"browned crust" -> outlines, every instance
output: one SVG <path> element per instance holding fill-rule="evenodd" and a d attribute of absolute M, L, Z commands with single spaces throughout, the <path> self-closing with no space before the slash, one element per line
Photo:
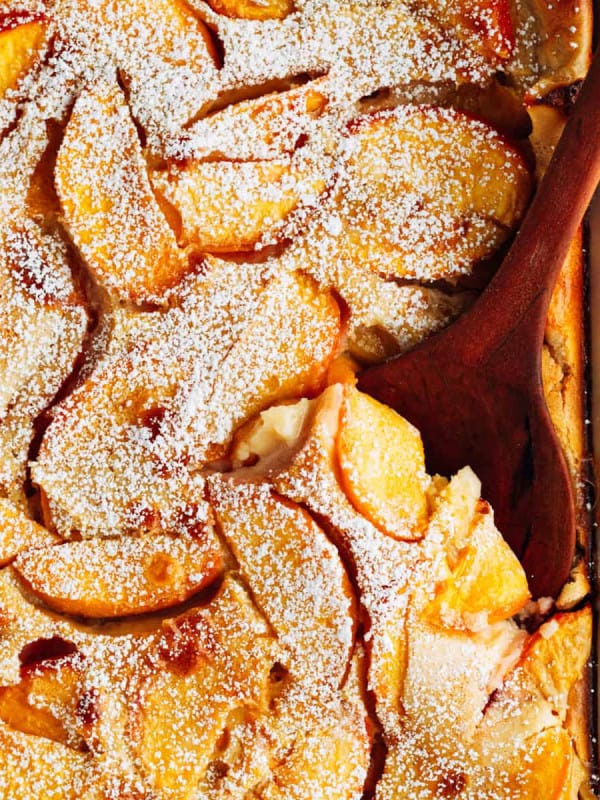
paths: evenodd
<path fill-rule="evenodd" d="M 536 20 L 536 29 L 538 36 L 537 61 L 540 71 L 539 79 L 531 89 L 529 98 L 542 98 L 557 87 L 571 84 L 582 78 L 586 73 L 591 52 L 593 21 L 593 0 L 556 0 L 552 2 L 545 0 L 528 0 L 528 5 Z"/>
<path fill-rule="evenodd" d="M 550 414 L 563 447 L 573 482 L 577 513 L 577 550 L 571 577 L 557 600 L 557 606 L 562 609 L 575 608 L 590 592 L 591 522 L 587 507 L 588 458 L 585 428 L 585 266 L 583 254 L 583 236 L 580 230 L 570 249 L 554 290 L 548 314 L 542 363 L 544 388 Z M 549 44 L 542 51 L 541 61 L 543 76 L 537 87 L 545 96 L 529 109 L 533 125 L 531 140 L 536 157 L 538 178 L 544 173 L 562 131 L 570 103 L 576 92 L 569 92 L 569 82 L 579 82 L 588 63 L 591 44 L 591 3 L 583 3 L 577 35 L 581 37 L 581 50 L 578 60 L 556 68 L 554 72 L 544 65 L 544 52 L 548 58 Z M 592 756 L 590 729 L 592 722 L 592 675 L 587 672 L 570 695 L 567 725 L 579 757 L 588 765 Z M 542 29 L 553 42 L 553 53 L 561 53 L 556 43 L 573 23 L 575 2 L 557 2 L 555 18 L 545 20 Z M 534 6 L 546 7 L 545 3 L 535 1 Z M 557 104 L 557 96 L 565 101 Z"/>
<path fill-rule="evenodd" d="M 570 249 L 554 290 L 548 314 L 542 363 L 543 381 L 549 410 L 564 450 L 573 481 L 577 510 L 578 550 L 572 578 L 563 591 L 558 602 L 560 608 L 570 608 L 580 602 L 589 592 L 590 522 L 586 507 L 587 456 L 585 430 L 585 331 L 583 238 L 580 230 Z M 529 110 L 533 126 L 531 141 L 536 158 L 538 179 L 543 174 L 549 162 L 555 145 L 564 127 L 565 116 L 557 107 L 535 103 Z"/>

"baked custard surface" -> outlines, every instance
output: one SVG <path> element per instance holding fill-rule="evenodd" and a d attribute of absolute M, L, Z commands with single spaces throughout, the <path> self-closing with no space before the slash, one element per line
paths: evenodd
<path fill-rule="evenodd" d="M 401 352 L 452 321 L 484 287 L 516 230 L 562 125 L 570 92 L 586 71 L 590 47 L 591 9 L 575 2 L 436 2 L 288 0 L 65 0 L 0 2 L 0 564 L 0 797 L 19 798 L 215 798 L 463 798 L 501 800 L 592 797 L 586 718 L 591 627 L 582 467 L 584 462 L 581 244 L 576 241 L 552 301 L 544 357 L 545 391 L 574 479 L 580 511 L 580 545 L 572 577 L 560 597 L 531 604 L 525 574 L 497 529 L 468 467 L 450 480 L 427 474 L 420 436 L 406 421 L 353 388 L 355 369 Z"/>

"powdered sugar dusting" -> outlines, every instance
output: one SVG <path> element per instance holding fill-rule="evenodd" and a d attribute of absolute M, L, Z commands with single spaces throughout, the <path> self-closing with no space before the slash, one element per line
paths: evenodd
<path fill-rule="evenodd" d="M 248 20 L 201 0 L 21 0 L 0 3 L 1 42 L 22 66 L 0 75 L 0 492 L 10 524 L 32 534 L 7 553 L 14 565 L 0 569 L 0 795 L 17 798 L 233 798 L 359 800 L 366 789 L 381 800 L 405 796 L 519 800 L 538 757 L 562 747 L 570 761 L 573 790 L 586 777 L 565 726 L 565 705 L 540 689 L 548 685 L 516 661 L 536 643 L 507 618 L 490 625 L 487 613 L 436 613 L 433 604 L 481 511 L 476 480 L 463 472 L 449 484 L 421 475 L 429 519 L 421 542 L 385 536 L 346 494 L 336 454 L 342 386 L 326 387 L 332 361 L 344 351 L 367 363 L 408 348 L 456 317 L 470 296 L 448 288 L 496 253 L 518 224 L 529 196 L 530 175 L 519 148 L 487 124 L 459 111 L 465 87 L 485 99 L 501 84 L 514 105 L 549 81 L 547 34 L 523 2 L 511 10 L 501 2 L 366 0 L 297 0 L 283 19 Z M 268 406 L 319 396 L 303 405 L 273 469 L 232 470 L 230 447 L 249 419 Z M 376 731 L 387 747 L 386 763 L 373 771 Z M 500 539 L 489 516 L 477 527 L 478 536 Z M 558 617 L 541 638 L 550 643 L 566 630 Z M 30 24 L 31 50 L 24 50 L 18 27 Z"/>

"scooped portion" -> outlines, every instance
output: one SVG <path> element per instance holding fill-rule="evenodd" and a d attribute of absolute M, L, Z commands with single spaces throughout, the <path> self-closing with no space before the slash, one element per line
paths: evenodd
<path fill-rule="evenodd" d="M 492 508 L 480 498 L 480 483 L 468 467 L 449 480 L 425 475 L 418 433 L 393 411 L 361 394 L 350 384 L 330 386 L 319 398 L 301 405 L 269 409 L 247 428 L 233 455 L 253 465 L 237 473 L 249 482 L 267 480 L 279 494 L 323 520 L 343 555 L 352 563 L 362 611 L 368 620 L 368 688 L 373 692 L 388 756 L 375 796 L 381 799 L 459 797 L 530 799 L 545 797 L 577 798 L 584 778 L 586 752 L 567 710 L 583 686 L 591 632 L 591 609 L 553 616 L 531 635 L 522 621 L 528 619 L 530 594 L 522 567 L 494 525 Z M 372 480 L 378 464 L 383 465 L 380 483 Z M 549 760 L 550 751 L 562 754 Z"/>

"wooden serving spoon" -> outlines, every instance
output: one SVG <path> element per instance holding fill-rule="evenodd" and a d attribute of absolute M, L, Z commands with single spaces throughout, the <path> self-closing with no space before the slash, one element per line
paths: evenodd
<path fill-rule="evenodd" d="M 533 597 L 557 596 L 569 575 L 573 561 L 576 540 L 573 490 L 569 471 L 546 406 L 541 379 L 541 357 L 547 311 L 555 281 L 600 177 L 600 49 L 594 59 L 550 164 L 512 246 L 496 275 L 472 308 L 442 332 L 425 341 L 409 353 L 360 373 L 358 387 L 399 411 L 422 432 L 429 469 L 449 476 L 465 465 L 470 465 L 482 480 L 483 496 L 493 504 L 497 526 L 520 558 L 528 576 Z"/>

